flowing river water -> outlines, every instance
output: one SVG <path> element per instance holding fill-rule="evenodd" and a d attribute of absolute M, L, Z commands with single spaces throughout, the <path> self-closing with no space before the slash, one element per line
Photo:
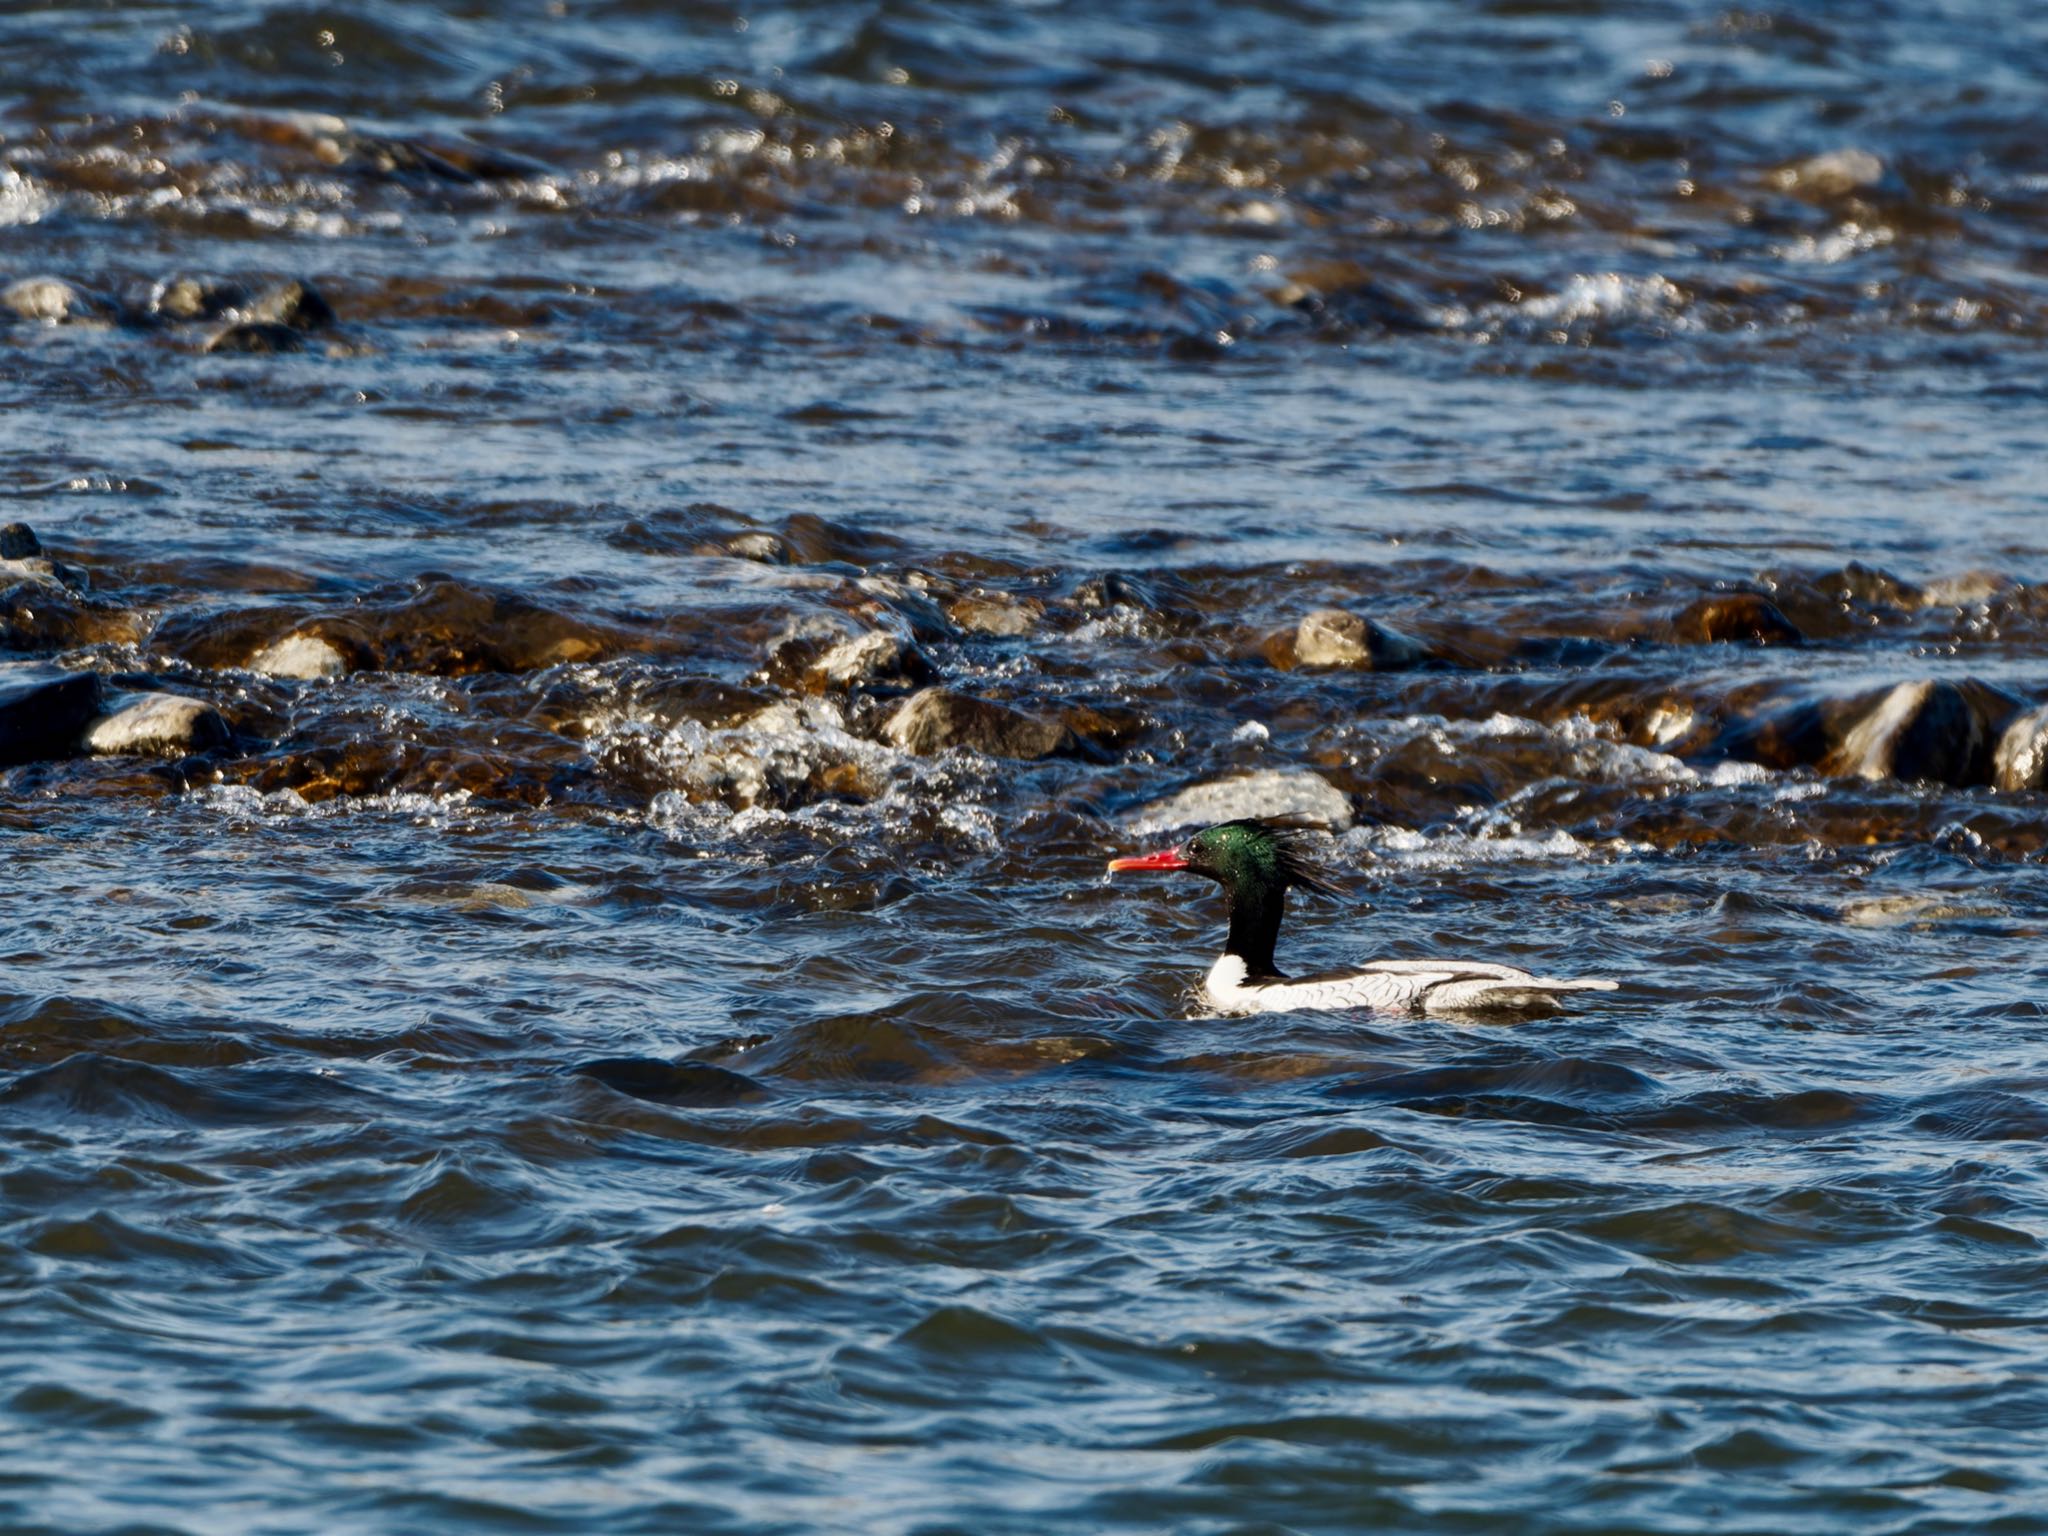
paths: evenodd
<path fill-rule="evenodd" d="M 201 5 L 0 3 L 0 523 L 0 580 L 0 1530 L 27 1533 L 580 1532 L 1139 1533 L 2048 1532 L 2048 1014 L 2042 1005 L 2048 672 L 2048 175 L 2039 132 L 2048 14 L 2024 0 L 1826 0 L 1756 11 L 1676 0 L 1113 0 L 1097 5 L 910 0 L 395 0 Z M 1281 963 L 1462 953 L 1623 984 L 1517 1023 L 1330 1014 L 1208 1018 L 1190 994 L 1223 931 L 1212 888 L 1102 871 L 1207 819 L 1271 810 L 1305 817 L 1345 899 L 1296 906 Z M 142 702 L 158 732 L 92 725 Z"/>

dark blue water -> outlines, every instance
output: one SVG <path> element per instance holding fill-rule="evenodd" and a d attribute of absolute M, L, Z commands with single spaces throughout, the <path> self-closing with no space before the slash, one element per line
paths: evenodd
<path fill-rule="evenodd" d="M 162 693 L 205 706 L 197 736 L 97 754 L 36 694 L 0 773 L 0 1532 L 580 1532 L 1969 1532 L 2048 1532 L 2042 722 L 2048 679 L 2041 107 L 2048 15 L 2015 3 L 1733 9 L 1672 4 L 391 4 L 0 6 L 0 506 L 73 573 L 0 565 L 0 696 L 91 673 L 104 711 Z M 1214 815 L 1302 809 L 1347 898 L 1296 908 L 1282 963 L 1454 954 L 1619 979 L 1622 990 L 1516 1023 L 1335 1014 L 1213 1018 L 1190 995 L 1223 933 L 1210 889 L 1104 879 L 1103 864 Z M 1408 665 L 1318 664 L 1300 623 L 1336 607 L 1415 641 Z"/>

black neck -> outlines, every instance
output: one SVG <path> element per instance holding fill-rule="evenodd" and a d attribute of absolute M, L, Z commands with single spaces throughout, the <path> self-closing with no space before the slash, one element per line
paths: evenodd
<path fill-rule="evenodd" d="M 1274 959 L 1275 944 L 1285 904 L 1285 887 L 1261 885 L 1229 890 L 1230 922 L 1225 954 L 1237 956 L 1245 962 L 1248 979 L 1279 978 Z"/>

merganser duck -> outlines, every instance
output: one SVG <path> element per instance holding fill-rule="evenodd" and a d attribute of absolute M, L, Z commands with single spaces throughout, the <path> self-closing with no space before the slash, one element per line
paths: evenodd
<path fill-rule="evenodd" d="M 1224 888 L 1231 923 L 1224 953 L 1208 971 L 1201 991 L 1205 1001 L 1221 1013 L 1244 1014 L 1306 1010 L 1364 1009 L 1450 1014 L 1541 1009 L 1563 992 L 1616 990 L 1613 980 L 1544 978 L 1518 968 L 1485 962 L 1381 960 L 1346 971 L 1289 981 L 1274 965 L 1274 950 L 1288 889 L 1295 887 L 1334 897 L 1339 890 L 1311 864 L 1291 829 L 1261 821 L 1239 820 L 1211 826 L 1181 846 L 1158 853 L 1110 860 L 1108 871 L 1192 871 L 1216 881 Z"/>

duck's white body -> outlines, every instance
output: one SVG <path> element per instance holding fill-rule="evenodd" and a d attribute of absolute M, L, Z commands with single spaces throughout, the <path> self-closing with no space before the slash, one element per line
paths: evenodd
<path fill-rule="evenodd" d="M 1227 952 L 1209 969 L 1203 985 L 1203 999 L 1220 1013 L 1241 1014 L 1310 1010 L 1325 1011 L 1358 1009 L 1452 1015 L 1540 1008 L 1561 992 L 1614 990 L 1618 984 L 1608 979 L 1549 979 L 1510 966 L 1481 962 L 1380 960 L 1340 974 L 1303 979 L 1248 981 L 1245 960 Z"/>

